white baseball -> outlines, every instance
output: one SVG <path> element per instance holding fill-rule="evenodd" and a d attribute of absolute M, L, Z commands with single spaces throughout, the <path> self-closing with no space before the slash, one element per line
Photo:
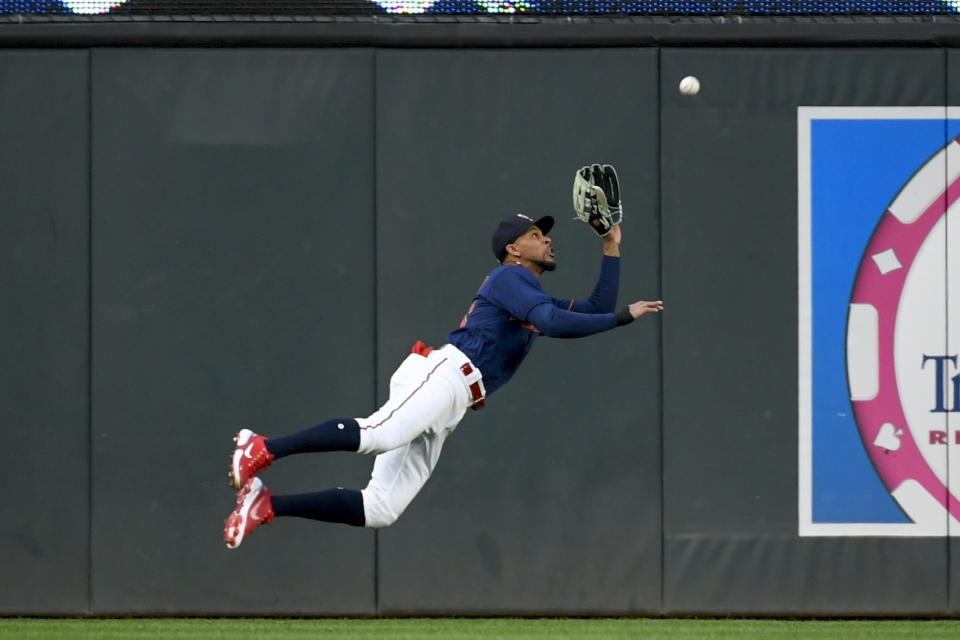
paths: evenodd
<path fill-rule="evenodd" d="M 700 82 L 695 76 L 689 75 L 682 79 L 679 84 L 679 90 L 682 95 L 696 95 L 700 89 Z"/>

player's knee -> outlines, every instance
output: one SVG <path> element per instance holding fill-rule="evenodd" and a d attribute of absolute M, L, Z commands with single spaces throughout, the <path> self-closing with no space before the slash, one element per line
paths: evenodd
<path fill-rule="evenodd" d="M 360 426 L 358 453 L 369 455 L 377 455 L 401 447 L 410 441 L 409 429 L 393 424 L 387 429 L 381 428 L 370 418 L 358 418 L 357 421 Z"/>
<path fill-rule="evenodd" d="M 368 528 L 378 529 L 388 527 L 398 520 L 404 509 L 393 505 L 381 495 L 377 488 L 369 486 L 362 491 L 363 499 L 365 522 L 364 526 Z"/>
<path fill-rule="evenodd" d="M 378 529 L 389 527 L 398 519 L 400 514 L 392 511 L 382 503 L 371 505 L 371 508 L 367 508 L 365 502 L 365 527 L 369 528 Z"/>
<path fill-rule="evenodd" d="M 379 529 L 388 527 L 396 521 L 397 517 L 390 514 L 378 514 L 374 516 L 368 515 L 365 523 L 365 527 L 375 529 Z"/>

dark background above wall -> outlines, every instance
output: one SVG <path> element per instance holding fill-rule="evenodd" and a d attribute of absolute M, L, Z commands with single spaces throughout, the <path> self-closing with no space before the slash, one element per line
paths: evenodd
<path fill-rule="evenodd" d="M 74 16 L 68 24 L 56 18 L 0 16 L 0 47 L 100 47 L 115 46 L 212 47 L 235 46 L 272 47 L 389 47 L 394 48 L 463 47 L 572 47 L 683 46 L 791 47 L 804 46 L 857 47 L 868 46 L 960 46 L 960 16 L 831 16 L 813 17 L 791 16 L 650 16 L 432 16 L 378 15 L 366 16 L 233 17 L 219 20 L 208 16 L 92 17 Z"/>

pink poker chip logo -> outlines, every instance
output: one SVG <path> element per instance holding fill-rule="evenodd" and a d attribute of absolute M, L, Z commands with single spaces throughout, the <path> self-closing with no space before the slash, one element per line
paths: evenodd
<path fill-rule="evenodd" d="M 865 449 L 887 489 L 914 523 L 944 526 L 947 521 L 960 520 L 960 502 L 955 494 L 960 488 L 960 433 L 950 416 L 960 412 L 960 364 L 955 336 L 950 334 L 948 319 L 955 324 L 959 294 L 952 295 L 947 283 L 960 282 L 960 255 L 954 257 L 948 248 L 960 248 L 960 223 L 953 213 L 960 195 L 960 142 L 953 140 L 926 161 L 901 189 L 881 217 L 860 261 L 851 297 L 846 330 L 847 380 L 855 418 Z"/>

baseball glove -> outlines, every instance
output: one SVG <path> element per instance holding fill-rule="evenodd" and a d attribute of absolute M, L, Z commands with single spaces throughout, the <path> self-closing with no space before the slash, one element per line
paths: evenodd
<path fill-rule="evenodd" d="M 622 219 L 622 203 L 620 197 L 620 189 L 617 175 L 613 166 L 609 165 L 592 164 L 581 168 L 576 172 L 573 187 L 573 204 L 577 219 L 587 223 L 601 237 L 607 235 L 612 227 L 619 225 Z"/>

